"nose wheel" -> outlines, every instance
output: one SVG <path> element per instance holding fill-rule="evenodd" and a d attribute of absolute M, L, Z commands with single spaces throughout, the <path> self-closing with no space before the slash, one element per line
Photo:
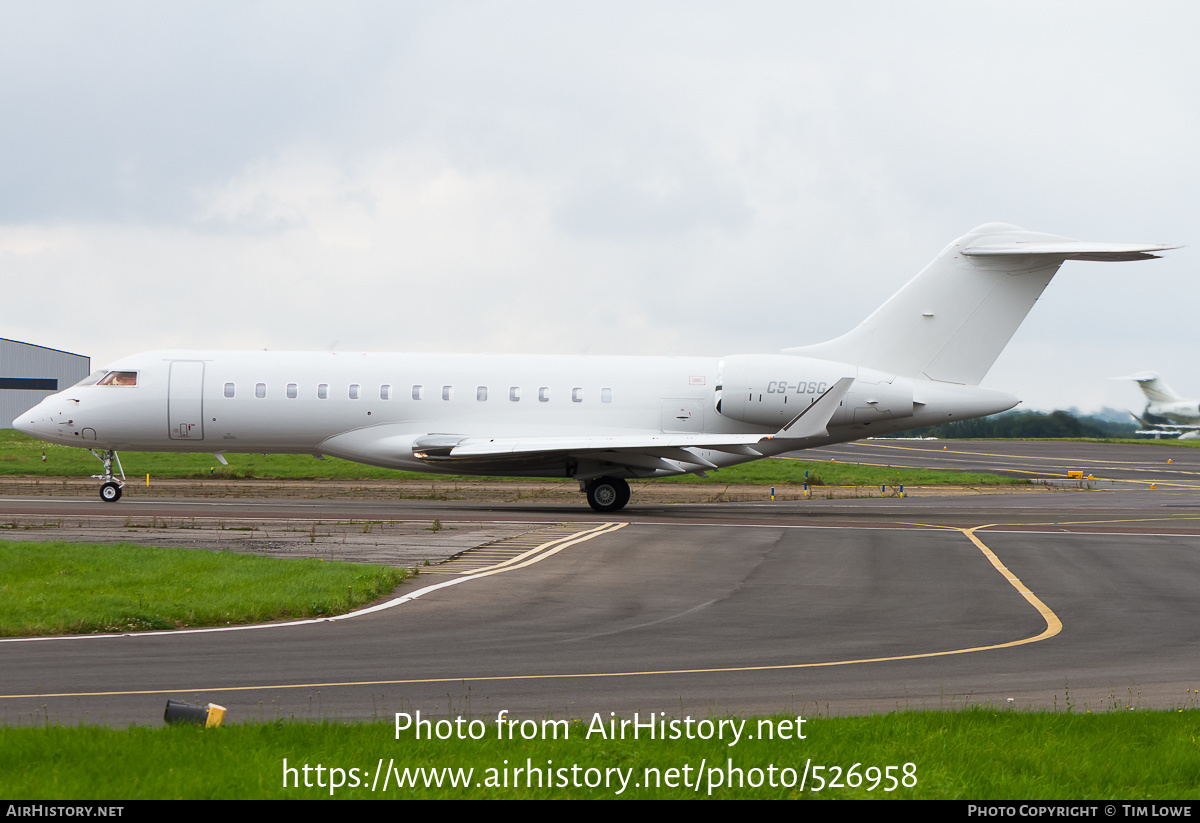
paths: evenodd
<path fill-rule="evenodd" d="M 104 464 L 104 474 L 92 475 L 93 479 L 99 479 L 103 481 L 100 490 L 100 498 L 106 502 L 115 502 L 121 499 L 125 478 L 117 453 L 113 450 L 108 450 L 102 453 L 92 450 L 92 454 Z M 120 475 L 119 479 L 113 471 L 114 462 Z"/>

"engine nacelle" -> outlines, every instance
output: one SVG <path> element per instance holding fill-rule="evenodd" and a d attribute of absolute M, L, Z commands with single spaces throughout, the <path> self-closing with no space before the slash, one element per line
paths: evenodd
<path fill-rule="evenodd" d="M 738 355 L 724 358 L 720 364 L 715 406 L 721 416 L 756 425 L 780 427 L 794 418 L 844 376 L 854 377 L 855 382 L 830 422 L 831 426 L 860 425 L 882 420 L 913 416 L 913 387 L 908 379 L 847 364 L 790 355 Z"/>

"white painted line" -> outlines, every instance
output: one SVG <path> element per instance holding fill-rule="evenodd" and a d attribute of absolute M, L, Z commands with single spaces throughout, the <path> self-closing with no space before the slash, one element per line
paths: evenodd
<path fill-rule="evenodd" d="M 381 604 L 332 617 L 315 618 L 278 623 L 142 632 L 111 634 L 98 634 L 62 637 L 0 638 L 1 643 L 59 641 L 168 636 L 286 628 L 352 619 L 399 606 L 417 599 L 431 592 L 469 581 L 526 567 L 554 555 L 566 548 L 625 527 L 625 523 L 606 523 L 576 534 L 570 542 L 552 541 L 559 544 L 538 556 L 512 567 L 494 570 L 457 578 L 427 587 Z"/>

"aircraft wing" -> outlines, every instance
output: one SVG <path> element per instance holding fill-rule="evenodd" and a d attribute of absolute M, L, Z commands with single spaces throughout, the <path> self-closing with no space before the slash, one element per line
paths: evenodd
<path fill-rule="evenodd" d="M 448 434 L 430 434 L 418 438 L 412 445 L 413 455 L 422 462 L 452 468 L 457 464 L 485 469 L 490 465 L 506 468 L 542 465 L 549 461 L 567 459 L 582 462 L 625 466 L 634 469 L 669 471 L 675 473 L 719 468 L 702 452 L 711 451 L 756 458 L 769 454 L 803 447 L 803 442 L 826 436 L 829 422 L 852 385 L 853 378 L 842 378 L 775 434 L 699 434 L 677 433 L 595 436 L 507 437 L 494 438 Z M 783 441 L 787 448 L 780 448 L 780 443 L 766 444 L 771 441 Z"/>

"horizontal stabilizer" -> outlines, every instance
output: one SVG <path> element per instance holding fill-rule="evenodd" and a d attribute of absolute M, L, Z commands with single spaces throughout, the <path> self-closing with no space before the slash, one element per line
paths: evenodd
<path fill-rule="evenodd" d="M 1063 259 L 1099 262 L 1124 262 L 1160 258 L 1159 252 L 1180 248 L 1177 246 L 1086 242 L 1063 239 L 1054 241 L 997 243 L 973 246 L 963 249 L 962 255 L 973 258 L 1028 256 L 1042 256 Z"/>

